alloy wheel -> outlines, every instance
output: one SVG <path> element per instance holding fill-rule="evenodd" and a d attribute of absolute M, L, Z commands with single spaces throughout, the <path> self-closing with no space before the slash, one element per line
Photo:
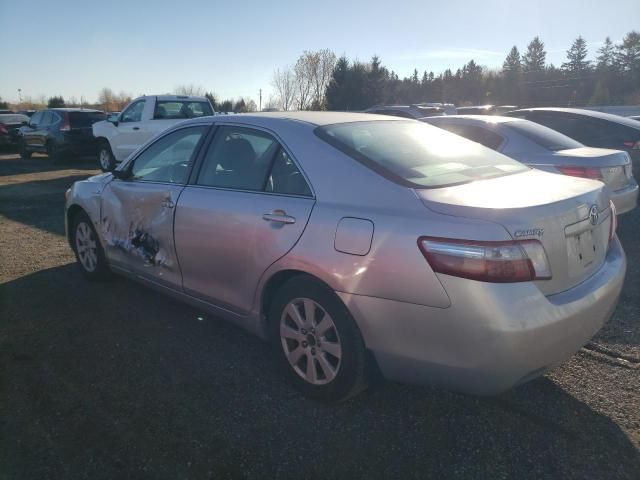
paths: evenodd
<path fill-rule="evenodd" d="M 283 350 L 290 365 L 299 376 L 309 383 L 315 385 L 323 385 L 332 381 L 338 373 L 341 365 L 342 351 L 342 346 L 336 326 L 332 318 L 323 307 L 313 300 L 306 298 L 297 298 L 290 301 L 283 310 L 280 321 L 280 337 Z"/>
<path fill-rule="evenodd" d="M 90 226 L 85 222 L 79 222 L 76 228 L 75 237 L 75 244 L 79 259 L 82 266 L 87 272 L 92 272 L 96 270 L 98 263 L 98 256 L 96 239 Z"/>

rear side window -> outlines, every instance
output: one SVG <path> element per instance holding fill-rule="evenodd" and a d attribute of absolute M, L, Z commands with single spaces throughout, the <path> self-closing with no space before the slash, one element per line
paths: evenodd
<path fill-rule="evenodd" d="M 311 196 L 312 192 L 303 176 L 293 160 L 275 139 L 270 135 L 261 131 L 241 127 L 221 126 L 217 132 L 213 142 L 207 153 L 196 181 L 197 185 L 235 189 L 239 190 L 262 191 L 288 195 Z"/>
<path fill-rule="evenodd" d="M 213 115 L 213 111 L 210 104 L 208 102 L 196 101 L 157 101 L 154 114 L 154 119 L 187 119 Z"/>
<path fill-rule="evenodd" d="M 76 128 L 89 127 L 95 123 L 106 119 L 106 114 L 101 112 L 70 112 L 68 114 L 71 126 Z"/>
<path fill-rule="evenodd" d="M 483 128 L 478 126 L 467 125 L 451 124 L 444 122 L 434 123 L 437 126 L 451 132 L 483 145 L 496 151 L 502 143 L 503 139 L 500 135 L 487 128 Z"/>
<path fill-rule="evenodd" d="M 581 143 L 567 136 L 552 129 L 536 123 L 527 121 L 514 121 L 503 124 L 506 128 L 510 129 L 532 141 L 538 145 L 548 150 L 556 151 L 584 147 Z"/>
<path fill-rule="evenodd" d="M 501 176 L 528 170 L 526 166 L 479 144 L 465 139 L 435 127 L 419 122 L 395 121 L 374 121 L 337 124 L 316 128 L 316 135 L 358 161 L 393 181 L 410 187 L 425 188 L 441 187 Z"/>

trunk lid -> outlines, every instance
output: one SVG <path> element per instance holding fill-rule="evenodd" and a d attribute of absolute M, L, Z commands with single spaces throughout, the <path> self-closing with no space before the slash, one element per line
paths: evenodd
<path fill-rule="evenodd" d="M 586 279 L 601 267 L 605 258 L 608 244 L 611 215 L 608 196 L 602 183 L 597 181 L 548 173 L 537 170 L 531 170 L 527 172 L 455 186 L 430 189 L 417 189 L 416 192 L 427 208 L 448 215 L 493 221 L 503 226 L 513 239 L 535 239 L 541 242 L 545 250 L 552 273 L 552 279 L 535 281 L 539 288 L 546 295 L 558 293 L 569 289 Z M 467 239 L 474 240 L 472 230 Z"/>
<path fill-rule="evenodd" d="M 554 157 L 558 162 L 558 164 L 565 165 L 587 167 L 596 167 L 600 169 L 602 176 L 602 181 L 613 191 L 615 191 L 627 188 L 632 177 L 631 166 L 631 160 L 628 154 L 623 151 L 599 148 L 585 147 L 580 148 L 570 149 L 555 152 Z"/>

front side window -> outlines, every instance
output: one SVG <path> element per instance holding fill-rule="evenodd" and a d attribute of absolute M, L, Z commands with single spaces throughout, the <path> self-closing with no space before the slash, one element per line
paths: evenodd
<path fill-rule="evenodd" d="M 141 100 L 136 102 L 127 108 L 123 113 L 121 118 L 121 122 L 137 122 L 141 121 L 143 109 L 145 104 L 145 100 Z"/>
<path fill-rule="evenodd" d="M 161 138 L 150 146 L 135 159 L 132 168 L 132 180 L 182 184 L 186 182 L 189 168 L 197 146 L 205 131 L 206 126 L 195 126 L 175 131 Z"/>
<path fill-rule="evenodd" d="M 317 128 L 316 133 L 319 137 L 351 157 L 395 182 L 415 188 L 433 188 L 465 183 L 529 170 L 526 166 L 501 154 L 441 129 L 419 122 L 397 121 L 370 121 L 329 125 Z"/>
<path fill-rule="evenodd" d="M 156 104 L 154 115 L 154 119 L 187 119 L 213 115 L 213 111 L 210 104 L 208 102 L 198 101 L 163 101 L 159 100 Z"/>
<path fill-rule="evenodd" d="M 50 126 L 53 122 L 53 113 L 49 111 L 45 111 L 44 114 L 40 123 L 40 127 L 46 127 Z"/>
<path fill-rule="evenodd" d="M 210 147 L 196 181 L 198 185 L 260 191 L 264 189 L 272 159 L 279 145 L 274 138 L 267 134 L 259 131 L 240 127 L 222 126 L 217 132 L 213 143 Z"/>

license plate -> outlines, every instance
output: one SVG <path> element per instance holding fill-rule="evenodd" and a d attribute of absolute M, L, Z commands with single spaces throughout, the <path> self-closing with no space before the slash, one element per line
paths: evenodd
<path fill-rule="evenodd" d="M 586 268 L 592 264 L 596 255 L 596 247 L 593 238 L 592 231 L 588 230 L 570 238 L 571 250 L 575 261 L 584 268 Z"/>

